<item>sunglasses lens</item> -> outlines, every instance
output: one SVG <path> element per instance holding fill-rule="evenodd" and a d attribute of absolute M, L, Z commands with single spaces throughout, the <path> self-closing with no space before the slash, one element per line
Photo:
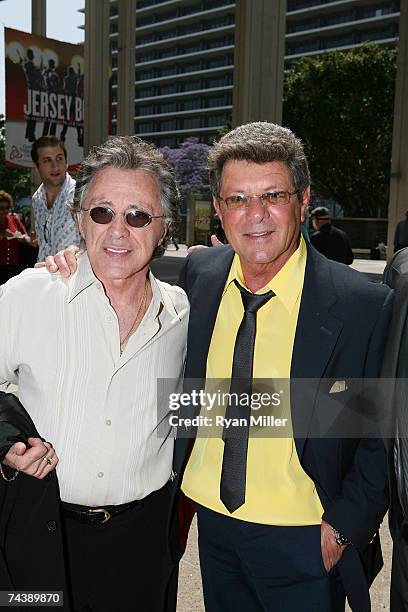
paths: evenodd
<path fill-rule="evenodd" d="M 134 228 L 141 228 L 147 226 L 151 221 L 151 217 L 149 214 L 142 211 L 134 210 L 130 210 L 126 215 L 126 220 L 129 225 Z"/>
<path fill-rule="evenodd" d="M 94 207 L 89 213 L 92 219 L 95 223 L 102 224 L 107 224 L 111 222 L 113 217 L 113 213 L 110 209 L 103 207 Z"/>

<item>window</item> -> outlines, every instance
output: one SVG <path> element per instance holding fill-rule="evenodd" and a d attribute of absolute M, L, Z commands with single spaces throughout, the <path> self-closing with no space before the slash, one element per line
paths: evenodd
<path fill-rule="evenodd" d="M 389 27 L 369 31 L 361 33 L 361 42 L 366 41 L 382 40 L 383 39 L 392 38 L 396 36 L 396 32 L 392 26 L 387 26 Z"/>
<path fill-rule="evenodd" d="M 351 21 L 355 20 L 357 18 L 356 13 L 357 12 L 350 10 L 352 11 L 344 11 L 340 13 L 336 13 L 327 17 L 327 21 L 326 21 L 328 26 L 333 25 L 350 22 Z"/>
<path fill-rule="evenodd" d="M 192 118 L 188 118 L 184 119 L 183 124 L 184 129 L 188 129 L 199 128 L 200 126 L 200 118 L 198 117 L 190 117 Z"/>
<path fill-rule="evenodd" d="M 355 41 L 355 36 L 353 32 L 340 36 L 327 39 L 327 48 L 347 46 L 355 44 L 356 40 Z"/>
<path fill-rule="evenodd" d="M 203 68 L 202 64 L 199 60 L 198 62 L 190 63 L 185 64 L 181 66 L 181 71 L 182 73 L 186 73 L 198 71 L 202 69 Z"/>
<path fill-rule="evenodd" d="M 145 122 L 143 123 L 137 123 L 136 126 L 136 133 L 147 133 L 153 131 L 153 122 Z"/>
<path fill-rule="evenodd" d="M 171 101 L 173 102 L 163 103 L 160 106 L 160 112 L 163 113 L 167 113 L 172 112 L 177 110 L 177 105 L 176 101 Z"/>
<path fill-rule="evenodd" d="M 175 119 L 170 120 L 162 121 L 161 121 L 159 125 L 160 132 L 161 131 L 165 131 L 176 130 L 177 128 L 177 124 Z"/>
<path fill-rule="evenodd" d="M 178 92 L 177 91 L 177 84 L 173 83 L 172 83 L 168 85 L 163 85 L 161 88 L 161 95 L 165 95 Z"/>
<path fill-rule="evenodd" d="M 210 70 L 210 68 L 215 68 L 228 65 L 232 65 L 233 61 L 233 56 L 229 54 L 222 56 L 209 60 L 207 66 Z"/>
<path fill-rule="evenodd" d="M 186 100 L 183 102 L 183 106 L 182 110 L 192 110 L 196 109 L 201 108 L 201 102 L 199 98 L 196 98 L 192 99 Z"/>
<path fill-rule="evenodd" d="M 138 116 L 149 115 L 154 113 L 155 108 L 153 104 L 148 104 L 150 105 L 145 105 L 139 106 L 136 113 Z"/>
<path fill-rule="evenodd" d="M 174 137 L 162 137 L 158 139 L 157 144 L 160 147 L 164 147 L 166 146 L 172 148 L 176 147 L 176 138 Z"/>
<path fill-rule="evenodd" d="M 290 33 L 304 31 L 317 28 L 321 25 L 318 17 L 314 18 L 305 20 L 304 21 L 288 24 L 287 32 Z"/>
<path fill-rule="evenodd" d="M 233 75 L 229 74 L 228 75 L 224 75 L 215 77 L 211 77 L 207 79 L 206 80 L 206 86 L 210 88 L 226 86 L 227 85 L 231 85 L 232 83 L 232 76 Z"/>
<path fill-rule="evenodd" d="M 225 94 L 214 96 L 209 97 L 207 100 L 207 105 L 206 105 L 208 108 L 221 106 L 230 105 L 231 103 L 231 94 L 229 94 L 225 93 Z"/>
<path fill-rule="evenodd" d="M 216 114 L 218 115 L 209 116 L 208 119 L 208 127 L 215 127 L 222 126 L 226 124 L 228 120 L 228 116 L 224 114 Z"/>
<path fill-rule="evenodd" d="M 152 87 L 148 87 L 150 88 L 138 89 L 137 92 L 137 97 L 140 98 L 149 97 L 155 95 L 154 88 Z"/>

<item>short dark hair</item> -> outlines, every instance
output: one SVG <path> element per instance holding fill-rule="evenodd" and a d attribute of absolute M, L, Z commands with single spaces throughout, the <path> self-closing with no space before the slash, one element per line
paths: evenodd
<path fill-rule="evenodd" d="M 310 175 L 306 158 L 301 141 L 295 135 L 291 130 L 278 125 L 266 122 L 254 122 L 239 126 L 226 134 L 217 142 L 212 147 L 209 154 L 209 170 L 211 190 L 215 198 L 219 198 L 222 173 L 224 165 L 231 160 L 239 160 L 261 164 L 275 161 L 284 163 L 289 171 L 296 191 L 301 195 L 310 184 Z"/>
<path fill-rule="evenodd" d="M 13 206 L 13 199 L 11 195 L 7 192 L 3 190 L 0 190 L 0 202 L 3 201 L 7 201 L 9 204 L 11 209 Z"/>
<path fill-rule="evenodd" d="M 318 219 L 327 220 L 331 219 L 329 211 L 327 207 L 323 206 L 320 206 L 315 208 L 310 212 L 310 216 L 313 220 L 313 218 Z"/>
<path fill-rule="evenodd" d="M 33 162 L 38 166 L 38 151 L 40 148 L 51 147 L 60 147 L 64 154 L 65 160 L 67 160 L 67 152 L 64 143 L 55 136 L 50 135 L 48 136 L 43 136 L 41 137 L 33 143 L 31 151 L 31 157 Z"/>

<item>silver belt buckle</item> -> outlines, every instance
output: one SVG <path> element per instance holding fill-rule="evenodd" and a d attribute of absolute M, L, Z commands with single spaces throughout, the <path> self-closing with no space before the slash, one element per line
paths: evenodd
<path fill-rule="evenodd" d="M 110 513 L 105 509 L 103 508 L 89 508 L 89 512 L 92 513 L 103 513 L 104 517 L 102 523 L 100 524 L 103 524 L 109 521 L 111 517 Z"/>

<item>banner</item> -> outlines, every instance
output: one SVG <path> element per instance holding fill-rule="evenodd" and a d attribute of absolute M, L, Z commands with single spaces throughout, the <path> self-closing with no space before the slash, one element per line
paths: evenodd
<path fill-rule="evenodd" d="M 84 61 L 83 46 L 67 43 L 12 29 L 5 28 L 5 71 L 6 93 L 6 164 L 15 167 L 33 167 L 31 152 L 32 142 L 44 135 L 54 135 L 64 142 L 67 150 L 69 167 L 73 168 L 83 159 L 83 95 Z"/>

